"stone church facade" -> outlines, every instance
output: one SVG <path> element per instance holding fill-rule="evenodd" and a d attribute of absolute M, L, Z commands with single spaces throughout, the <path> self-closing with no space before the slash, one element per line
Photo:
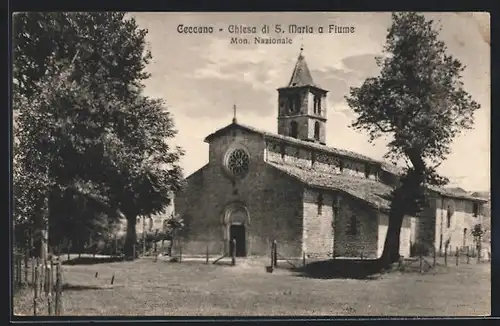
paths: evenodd
<path fill-rule="evenodd" d="M 183 237 L 183 253 L 190 254 L 220 254 L 229 254 L 229 239 L 236 239 L 236 252 L 237 256 L 268 255 L 273 240 L 278 241 L 280 254 L 289 257 L 299 257 L 305 254 L 310 257 L 360 257 L 375 258 L 381 255 L 388 226 L 389 194 L 398 180 L 399 169 L 357 153 L 326 146 L 325 133 L 327 118 L 327 91 L 315 84 L 302 53 L 298 58 L 288 86 L 278 89 L 278 135 L 238 123 L 234 118 L 232 123 L 207 136 L 205 140 L 209 145 L 209 162 L 185 179 L 185 187 L 175 195 L 176 212 L 184 219 L 186 227 Z M 405 217 L 401 233 L 400 251 L 403 256 L 409 256 L 411 245 L 417 243 L 439 250 L 448 239 L 451 247 L 471 244 L 470 230 L 480 221 L 483 200 L 463 194 L 454 194 L 444 189 L 432 188 L 429 208 L 417 217 Z"/>

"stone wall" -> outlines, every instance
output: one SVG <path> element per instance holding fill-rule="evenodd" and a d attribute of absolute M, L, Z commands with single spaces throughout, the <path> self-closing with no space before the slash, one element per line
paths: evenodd
<path fill-rule="evenodd" d="M 378 220 L 376 211 L 357 200 L 344 196 L 340 198 L 339 212 L 334 221 L 334 255 L 337 257 L 360 257 L 362 253 L 364 257 L 373 258 L 377 257 Z M 356 233 L 353 234 L 350 232 L 351 222 L 356 222 Z"/>
<path fill-rule="evenodd" d="M 406 215 L 403 220 L 402 226 L 400 234 L 400 248 L 399 253 L 404 257 L 410 257 L 411 235 L 412 231 L 411 228 L 412 222 L 411 224 L 412 217 Z M 383 213 L 378 213 L 378 224 L 379 222 L 378 231 L 378 244 L 377 257 L 381 257 L 383 250 L 386 238 L 388 227 L 388 215 Z"/>
<path fill-rule="evenodd" d="M 444 251 L 446 241 L 449 240 L 449 249 L 454 252 L 457 247 L 461 248 L 469 246 L 475 246 L 473 237 L 471 232 L 476 224 L 480 224 L 482 221 L 482 215 L 480 209 L 478 216 L 474 216 L 473 207 L 473 202 L 468 200 L 443 197 L 435 199 L 435 232 L 436 236 L 435 247 L 439 251 L 440 239 L 442 235 L 442 251 Z M 451 215 L 449 228 L 448 225 L 448 207 L 450 206 L 452 214 Z"/>
<path fill-rule="evenodd" d="M 303 243 L 302 250 L 310 257 L 332 257 L 334 241 L 333 218 L 333 199 L 330 192 L 320 191 L 306 188 L 304 191 L 304 214 L 303 229 Z M 322 205 L 320 206 L 318 201 L 320 193 L 322 197 Z"/>
<path fill-rule="evenodd" d="M 285 163 L 307 169 L 313 169 L 317 171 L 321 171 L 331 173 L 348 175 L 363 178 L 367 177 L 373 180 L 377 180 L 379 171 L 379 167 L 362 163 L 358 161 L 343 157 L 338 156 L 332 153 L 328 153 L 317 149 L 300 146 L 279 141 L 267 140 L 266 145 L 266 159 L 271 162 Z"/>

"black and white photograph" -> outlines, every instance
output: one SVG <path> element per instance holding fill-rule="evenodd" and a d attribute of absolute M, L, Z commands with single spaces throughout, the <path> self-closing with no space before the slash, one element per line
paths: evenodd
<path fill-rule="evenodd" d="M 84 316 L 147 316 L 328 317 L 474 317 L 491 315 L 490 82 L 490 14 L 481 12 L 102 12 L 17 12 L 12 15 L 12 225 L 11 295 L 13 317 Z"/>

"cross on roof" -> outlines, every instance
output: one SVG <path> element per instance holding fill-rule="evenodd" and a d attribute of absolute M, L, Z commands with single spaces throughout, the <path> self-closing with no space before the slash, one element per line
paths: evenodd
<path fill-rule="evenodd" d="M 233 117 L 232 122 L 235 123 L 237 122 L 236 115 L 236 105 L 233 105 Z"/>

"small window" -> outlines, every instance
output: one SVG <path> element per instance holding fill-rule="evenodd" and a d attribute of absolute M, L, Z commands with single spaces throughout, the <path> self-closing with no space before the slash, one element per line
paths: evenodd
<path fill-rule="evenodd" d="M 478 203 L 473 203 L 473 216 L 476 217 L 479 215 L 479 207 Z"/>
<path fill-rule="evenodd" d="M 447 228 L 450 228 L 451 226 L 451 221 L 453 213 L 451 208 L 452 207 L 448 206 L 447 215 Z"/>
<path fill-rule="evenodd" d="M 356 216 L 352 215 L 354 216 L 351 216 L 350 221 L 347 232 L 348 235 L 350 235 L 354 236 L 358 234 L 357 224 L 358 222 Z"/>
<path fill-rule="evenodd" d="M 298 136 L 298 126 L 297 122 L 293 121 L 290 124 L 290 136 L 294 138 L 297 138 Z"/>
<path fill-rule="evenodd" d="M 320 136 L 320 126 L 319 122 L 316 121 L 314 127 L 314 138 L 315 140 L 319 140 Z"/>
<path fill-rule="evenodd" d="M 319 194 L 317 199 L 318 215 L 321 215 L 322 214 L 323 202 L 323 198 L 322 194 Z"/>
<path fill-rule="evenodd" d="M 316 161 L 316 152 L 312 151 L 311 154 L 311 160 L 313 166 Z"/>

